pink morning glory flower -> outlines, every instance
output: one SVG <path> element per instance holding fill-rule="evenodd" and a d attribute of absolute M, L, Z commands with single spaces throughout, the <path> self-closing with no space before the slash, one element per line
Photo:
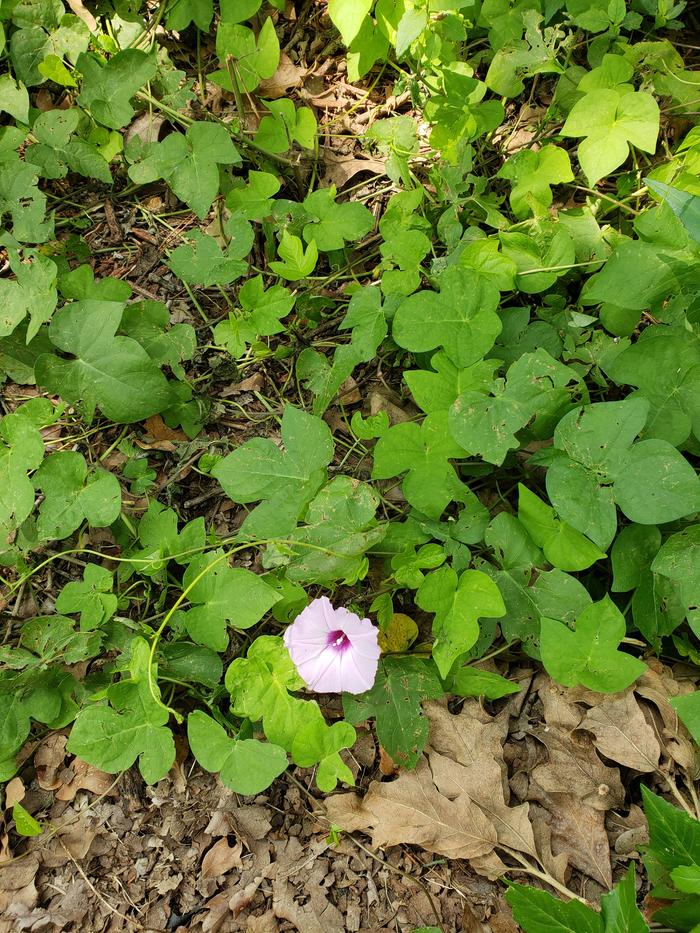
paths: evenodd
<path fill-rule="evenodd" d="M 285 631 L 284 642 L 299 674 L 311 690 L 321 693 L 337 693 L 344 692 L 359 694 L 371 688 L 374 684 L 380 653 L 377 628 L 367 619 L 362 619 L 344 607 L 334 608 L 326 596 L 311 602 Z"/>

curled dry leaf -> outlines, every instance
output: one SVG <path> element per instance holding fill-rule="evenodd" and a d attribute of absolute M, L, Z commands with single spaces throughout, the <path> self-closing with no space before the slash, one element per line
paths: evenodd
<path fill-rule="evenodd" d="M 227 838 L 223 837 L 218 840 L 206 853 L 202 861 L 201 874 L 202 878 L 214 878 L 223 876 L 233 868 L 242 869 L 241 855 L 243 850 L 243 845 L 240 841 L 233 847 L 229 846 Z"/>
<path fill-rule="evenodd" d="M 286 52 L 281 52 L 277 69 L 271 77 L 262 81 L 258 86 L 257 92 L 261 97 L 269 99 L 277 99 L 285 96 L 291 89 L 300 87 L 309 70 L 294 63 Z"/>

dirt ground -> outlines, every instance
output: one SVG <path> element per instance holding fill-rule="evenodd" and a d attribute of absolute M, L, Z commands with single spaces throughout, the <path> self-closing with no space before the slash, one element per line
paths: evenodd
<path fill-rule="evenodd" d="M 373 853 L 365 836 L 346 836 L 332 845 L 322 805 L 307 789 L 313 774 L 299 770 L 283 777 L 267 793 L 254 798 L 239 798 L 188 759 L 176 765 L 166 779 L 153 787 L 145 787 L 139 775 L 128 771 L 115 779 L 65 755 L 65 735 L 53 735 L 34 749 L 33 761 L 8 788 L 9 801 L 24 793 L 22 805 L 45 814 L 46 833 L 19 845 L 11 862 L 0 869 L 0 933 L 27 931 L 178 931 L 192 933 L 273 933 L 298 930 L 302 933 L 405 931 L 440 923 L 444 930 L 508 932 L 516 929 L 500 896 L 499 886 L 472 873 L 464 863 L 452 863 L 406 847 L 392 847 L 385 855 Z M 360 772 L 375 750 L 372 738 L 365 732 L 355 752 L 354 768 Z"/>

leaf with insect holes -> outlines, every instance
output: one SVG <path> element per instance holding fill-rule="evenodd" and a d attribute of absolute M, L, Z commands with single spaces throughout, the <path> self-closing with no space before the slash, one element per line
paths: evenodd
<path fill-rule="evenodd" d="M 106 527 L 116 520 L 121 511 L 121 491 L 116 476 L 100 468 L 89 471 L 83 455 L 73 451 L 61 451 L 53 454 L 44 461 L 33 476 L 34 485 L 45 495 L 40 507 L 37 522 L 37 531 L 41 540 L 62 539 L 67 537 L 86 519 L 91 527 Z"/>
<path fill-rule="evenodd" d="M 29 316 L 25 341 L 29 343 L 37 334 L 42 324 L 50 319 L 57 305 L 58 297 L 56 288 L 57 266 L 52 260 L 35 250 L 26 249 L 20 252 L 9 247 L 7 251 L 11 270 L 15 273 L 15 280 L 0 278 L 0 337 L 10 335 Z"/>
<path fill-rule="evenodd" d="M 129 168 L 129 177 L 137 184 L 147 184 L 161 178 L 166 181 L 176 196 L 186 203 L 201 219 L 205 217 L 219 191 L 219 165 L 229 165 L 240 163 L 241 158 L 231 139 L 230 134 L 224 126 L 203 122 L 197 122 L 190 125 L 185 134 L 174 132 L 170 134 L 161 142 L 152 142 L 143 146 L 138 136 L 126 148 L 126 155 L 132 162 Z"/>
<path fill-rule="evenodd" d="M 244 795 L 255 795 L 268 788 L 275 778 L 284 772 L 289 764 L 285 750 L 277 745 L 252 739 L 232 739 L 220 724 L 206 714 L 198 710 L 189 714 L 187 727 L 189 744 L 193 755 L 204 769 L 212 773 L 219 773 L 223 784 L 236 793 Z"/>
<path fill-rule="evenodd" d="M 380 502 L 378 494 L 368 485 L 350 477 L 336 475 L 309 504 L 304 520 L 290 535 L 291 556 L 287 565 L 286 576 L 289 580 L 329 585 L 338 580 L 351 584 L 364 576 L 368 568 L 366 552 L 381 541 L 387 526 L 376 523 L 375 514 Z"/>
<path fill-rule="evenodd" d="M 130 99 L 155 76 L 157 68 L 156 56 L 130 48 L 116 53 L 106 62 L 93 53 L 84 53 L 79 56 L 76 65 L 83 78 L 78 104 L 90 112 L 96 122 L 113 129 L 120 129 L 130 122 L 135 112 Z"/>
<path fill-rule="evenodd" d="M 308 243 L 314 240 L 320 250 L 325 252 L 342 249 L 347 242 L 352 242 L 360 239 L 370 231 L 374 223 L 373 215 L 364 205 L 356 202 L 335 203 L 336 190 L 334 185 L 328 188 L 319 189 L 307 196 L 303 203 L 303 207 L 312 220 L 303 227 L 303 238 Z"/>
<path fill-rule="evenodd" d="M 393 338 L 400 346 L 413 352 L 422 352 L 442 347 L 451 361 L 461 369 L 480 360 L 492 347 L 501 329 L 501 322 L 496 312 L 499 294 L 495 287 L 486 283 L 471 271 L 450 266 L 439 278 L 440 292 L 422 290 L 403 300 L 396 312 L 393 323 Z"/>
<path fill-rule="evenodd" d="M 227 623 L 240 631 L 249 628 L 261 620 L 265 614 L 281 597 L 279 593 L 265 582 L 263 578 L 244 568 L 231 567 L 222 559 L 223 552 L 214 550 L 194 558 L 188 565 L 182 580 L 182 588 L 193 607 L 181 615 L 182 622 L 194 641 L 219 652 L 225 651 L 228 645 Z"/>
<path fill-rule="evenodd" d="M 414 768 L 428 740 L 429 724 L 422 711 L 422 702 L 429 699 L 436 699 L 442 696 L 443 688 L 432 662 L 417 657 L 385 657 L 380 662 L 374 685 L 369 691 L 359 695 L 343 694 L 343 711 L 349 722 L 357 724 L 371 717 L 375 718 L 377 737 L 381 745 L 399 767 Z"/>
<path fill-rule="evenodd" d="M 8 539 L 11 531 L 22 523 L 32 510 L 35 498 L 34 487 L 28 476 L 29 472 L 40 466 L 44 456 L 44 442 L 39 429 L 55 420 L 54 409 L 48 399 L 33 399 L 0 420 L 0 475 L 4 478 L 0 488 L 0 548 Z"/>
<path fill-rule="evenodd" d="M 0 161 L 0 221 L 9 225 L 4 215 L 10 215 L 12 235 L 19 241 L 26 243 L 43 243 L 53 235 L 53 218 L 46 218 L 46 196 L 38 187 L 39 170 L 32 164 L 15 160 Z"/>
<path fill-rule="evenodd" d="M 99 703 L 86 706 L 78 714 L 68 739 L 67 750 L 97 768 L 112 774 L 126 770 L 138 759 L 140 772 L 147 783 L 154 784 L 165 776 L 175 760 L 175 746 L 171 730 L 167 726 L 170 713 L 160 702 L 160 694 L 157 685 L 157 669 L 151 670 L 153 682 L 149 681 L 149 646 L 145 639 L 138 637 L 131 641 L 130 675 L 109 688 L 110 705 Z"/>
<path fill-rule="evenodd" d="M 646 664 L 634 657 L 617 649 L 626 632 L 624 617 L 607 595 L 603 600 L 590 605 L 577 616 L 574 631 L 560 621 L 545 617 L 541 619 L 540 645 L 542 661 L 547 671 L 557 682 L 569 687 L 581 684 L 589 689 L 607 693 L 615 693 L 625 689 L 645 672 Z"/>
<path fill-rule="evenodd" d="M 415 598 L 419 607 L 434 614 L 433 633 L 435 637 L 432 654 L 440 674 L 443 678 L 447 677 L 455 661 L 475 644 L 479 636 L 479 617 L 499 618 L 507 612 L 497 584 L 483 572 L 476 570 L 466 570 L 460 576 L 450 567 L 444 566 L 429 574 L 420 585 Z"/>
<path fill-rule="evenodd" d="M 167 380 L 147 352 L 137 341 L 125 336 L 116 336 L 125 306 L 117 302 L 86 300 L 66 305 L 54 315 L 49 331 L 49 336 L 54 346 L 66 356 L 55 353 L 40 356 L 36 364 L 36 377 L 39 384 L 56 393 L 71 404 L 80 404 L 89 417 L 98 406 L 105 416 L 116 422 L 132 422 L 142 420 L 167 408 L 174 400 Z"/>
<path fill-rule="evenodd" d="M 641 397 L 629 397 L 623 401 L 596 403 L 571 411 L 562 418 L 554 432 L 554 451 L 549 462 L 546 483 L 549 497 L 560 518 L 588 537 L 601 549 L 607 548 L 613 539 L 617 524 L 615 503 L 629 519 L 640 524 L 660 524 L 691 514 L 700 509 L 700 480 L 688 461 L 668 442 L 656 439 L 634 441 L 635 437 L 643 430 L 649 416 L 649 403 Z"/>
<path fill-rule="evenodd" d="M 650 154 L 655 152 L 659 128 L 660 112 L 655 98 L 647 92 L 630 90 L 626 84 L 618 88 L 601 88 L 591 91 L 574 104 L 560 132 L 564 137 L 585 137 L 578 147 L 578 159 L 590 186 L 621 166 L 628 157 L 630 145 Z"/>
<path fill-rule="evenodd" d="M 372 475 L 373 479 L 387 479 L 407 472 L 402 486 L 404 494 L 411 505 L 431 518 L 438 518 L 454 496 L 459 480 L 454 468 L 448 461 L 452 458 L 464 458 L 466 452 L 453 439 L 448 428 L 447 412 L 435 412 L 428 415 L 420 425 L 414 422 L 403 422 L 393 426 L 379 438 L 374 449 L 374 461 Z"/>
<path fill-rule="evenodd" d="M 282 451 L 270 438 L 254 438 L 239 447 L 216 464 L 211 473 L 220 482 L 225 492 L 234 502 L 247 503 L 262 500 L 261 504 L 248 515 L 242 527 L 245 533 L 268 537 L 287 534 L 293 530 L 301 513 L 326 479 L 326 469 L 333 455 L 333 443 L 331 431 L 324 421 L 289 405 L 284 408 L 281 425 Z"/>
<path fill-rule="evenodd" d="M 269 266 L 273 272 L 290 281 L 297 281 L 308 277 L 314 270 L 318 257 L 318 248 L 313 240 L 304 248 L 301 239 L 285 230 L 278 246 L 278 253 L 282 261 L 270 261 Z"/>
<path fill-rule="evenodd" d="M 516 435 L 534 419 L 532 431 L 536 437 L 543 435 L 549 437 L 556 421 L 568 406 L 570 395 L 566 385 L 577 378 L 570 368 L 553 359 L 543 348 L 523 354 L 508 369 L 506 380 L 499 380 L 490 388 L 491 394 L 471 389 L 460 395 L 450 407 L 449 423 L 452 436 L 468 452 L 481 455 L 485 460 L 500 465 L 510 449 L 516 449 L 521 445 Z"/>

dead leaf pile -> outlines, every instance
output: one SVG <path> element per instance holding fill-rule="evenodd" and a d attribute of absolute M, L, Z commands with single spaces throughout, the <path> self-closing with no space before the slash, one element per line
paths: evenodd
<path fill-rule="evenodd" d="M 658 781 L 661 791 L 667 790 L 666 777 L 690 780 L 698 775 L 698 760 L 691 741 L 667 699 L 687 689 L 660 663 L 624 693 L 603 695 L 582 689 L 564 689 L 540 673 L 529 689 L 513 699 L 495 716 L 488 715 L 476 700 L 466 700 L 459 715 L 453 715 L 444 703 L 436 702 L 424 706 L 431 725 L 429 745 L 417 768 L 391 781 L 374 781 L 363 798 L 356 794 L 336 794 L 327 801 L 329 819 L 346 830 L 367 832 L 378 849 L 408 843 L 449 859 L 467 859 L 472 869 L 492 879 L 512 868 L 533 868 L 570 887 L 573 869 L 597 883 L 602 891 L 611 888 L 617 865 L 635 856 L 645 832 L 643 814 L 629 799 L 630 778 L 642 774 Z M 586 882 L 588 896 L 596 889 Z"/>

